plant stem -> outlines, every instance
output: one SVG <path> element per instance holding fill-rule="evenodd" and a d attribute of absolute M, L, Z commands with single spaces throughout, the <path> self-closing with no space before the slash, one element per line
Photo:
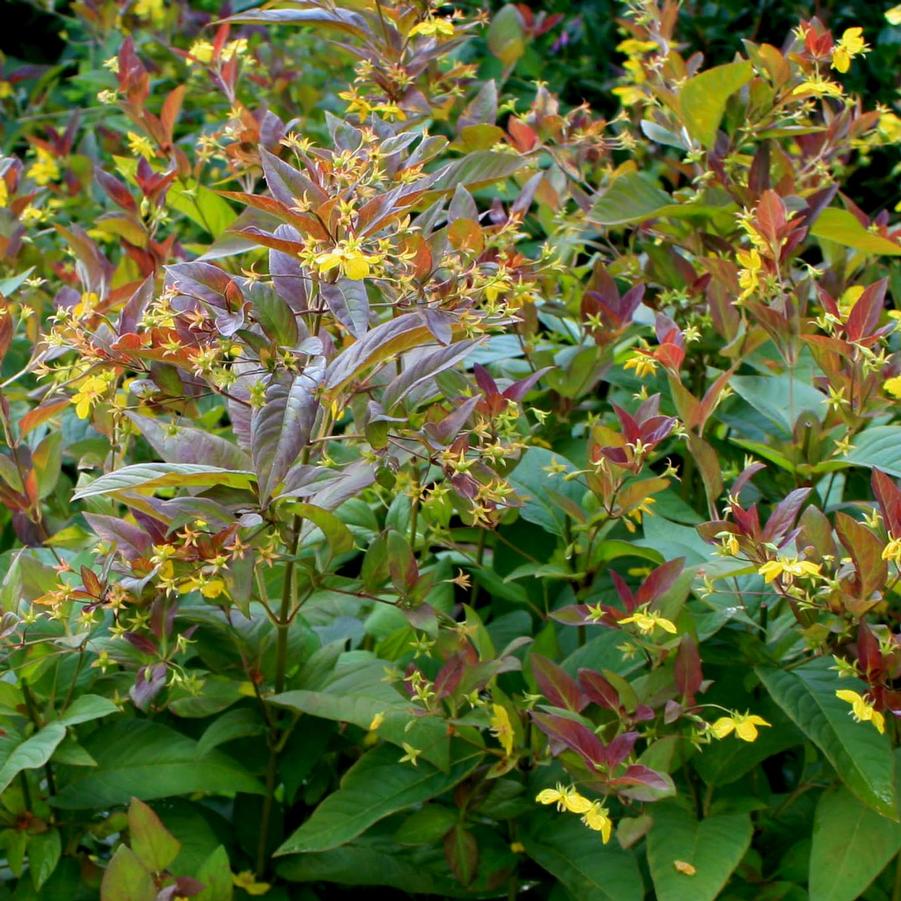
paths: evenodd
<path fill-rule="evenodd" d="M 20 682 L 22 689 L 26 708 L 30 719 L 36 730 L 42 729 L 42 723 L 37 711 L 32 694 L 24 678 L 20 678 Z M 56 793 L 55 781 L 51 765 L 48 761 L 44 766 L 44 770 L 47 783 L 48 794 L 53 797 Z"/>
<path fill-rule="evenodd" d="M 285 570 L 280 608 L 276 622 L 276 667 L 274 683 L 274 690 L 277 695 L 284 690 L 287 666 L 288 635 L 292 616 L 294 597 L 294 572 L 303 518 L 295 513 L 292 524 L 292 533 L 289 546 L 290 554 Z M 256 873 L 259 878 L 266 874 L 267 862 L 267 852 L 278 770 L 279 753 L 283 745 L 277 726 L 269 732 L 270 753 L 267 764 L 265 782 L 265 794 L 262 809 L 257 850 Z"/>
<path fill-rule="evenodd" d="M 477 548 L 476 559 L 480 568 L 483 564 L 485 551 L 486 539 L 486 531 L 484 528 L 480 530 Z M 470 606 L 475 608 L 479 592 L 479 584 L 474 575 L 473 580 L 470 597 Z"/>
<path fill-rule="evenodd" d="M 277 694 L 284 690 L 285 677 L 287 664 L 287 654 L 288 634 L 293 604 L 294 572 L 303 518 L 295 514 L 292 525 L 292 535 L 290 547 L 290 557 L 286 565 L 281 602 L 277 624 L 275 690 Z"/>

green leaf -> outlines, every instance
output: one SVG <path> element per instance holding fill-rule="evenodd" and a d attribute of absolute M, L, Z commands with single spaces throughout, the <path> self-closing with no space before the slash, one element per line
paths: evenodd
<path fill-rule="evenodd" d="M 493 17 L 488 30 L 487 39 L 489 50 L 507 67 L 511 66 L 525 53 L 525 32 L 522 16 L 513 4 L 505 4 Z"/>
<path fill-rule="evenodd" d="M 598 834 L 586 828 L 577 817 L 540 811 L 530 818 L 528 831 L 523 834 L 522 841 L 529 856 L 563 885 L 574 899 L 581 901 L 641 901 L 645 894 L 643 882 L 635 856 L 620 848 L 615 839 L 607 845 L 603 845 Z"/>
<path fill-rule="evenodd" d="M 34 265 L 22 272 L 4 279 L 0 279 L 0 296 L 8 299 L 30 276 L 34 269 Z"/>
<path fill-rule="evenodd" d="M 343 846 L 326 852 L 299 855 L 280 861 L 277 870 L 280 876 L 290 881 L 336 883 L 342 885 L 391 887 L 411 895 L 426 894 L 441 897 L 455 897 L 449 890 L 452 884 L 449 877 L 445 883 L 434 870 L 439 868 L 447 873 L 447 866 L 442 852 L 439 861 L 433 848 L 418 848 L 411 852 L 407 849 L 402 850 L 384 841 L 373 843 L 364 838 L 361 842 Z"/>
<path fill-rule="evenodd" d="M 6 789 L 15 776 L 23 770 L 39 768 L 46 764 L 65 735 L 65 727 L 59 723 L 50 723 L 32 736 L 16 745 L 8 755 L 0 768 L 0 794 Z"/>
<path fill-rule="evenodd" d="M 851 450 L 844 459 L 849 464 L 879 469 L 897 478 L 901 478 L 901 428 L 897 425 L 886 425 L 884 426 L 874 426 L 866 429 L 854 437 Z"/>
<path fill-rule="evenodd" d="M 354 538 L 350 530 L 338 516 L 330 511 L 305 503 L 294 503 L 289 506 L 290 511 L 308 521 L 322 532 L 333 554 L 337 555 L 349 552 L 354 549 Z"/>
<path fill-rule="evenodd" d="M 157 892 L 151 875 L 132 851 L 122 844 L 114 854 L 104 873 L 100 893 L 101 901 L 154 901 Z"/>
<path fill-rule="evenodd" d="M 75 492 L 73 500 L 121 492 L 152 493 L 159 488 L 176 487 L 201 487 L 224 486 L 246 490 L 256 479 L 252 472 L 228 470 L 212 466 L 188 464 L 150 463 L 130 465 L 102 476 Z"/>
<path fill-rule="evenodd" d="M 224 847 L 220 845 L 207 859 L 197 872 L 197 880 L 204 884 L 204 889 L 198 894 L 193 897 L 194 901 L 231 901 L 233 894 L 233 886 L 232 875 L 228 855 Z"/>
<path fill-rule="evenodd" d="M 237 708 L 226 712 L 220 716 L 209 725 L 197 743 L 197 753 L 202 756 L 220 745 L 235 739 L 259 734 L 265 731 L 264 726 L 257 711 L 249 708 Z"/>
<path fill-rule="evenodd" d="M 339 789 L 324 800 L 305 823 L 289 837 L 277 851 L 277 855 L 325 851 L 349 842 L 375 823 L 391 814 L 436 797 L 459 783 L 473 771 L 482 759 L 481 752 L 470 753 L 454 762 L 447 773 L 420 759 L 416 766 L 398 761 L 400 756 L 395 746 L 384 744 L 366 753 L 344 776 Z"/>
<path fill-rule="evenodd" d="M 706 217 L 727 208 L 696 203 L 675 203 L 672 197 L 638 172 L 626 172 L 616 178 L 608 188 L 594 201 L 589 214 L 591 221 L 607 227 L 638 223 L 656 217 L 681 218 L 699 216 Z"/>
<path fill-rule="evenodd" d="M 811 901 L 853 901 L 862 895 L 867 887 L 901 849 L 901 825 L 881 816 L 855 798 L 845 787 L 839 786 L 822 794 L 816 808 L 810 859 L 809 888 Z"/>
<path fill-rule="evenodd" d="M 251 444 L 254 468 L 258 476 L 261 499 L 267 500 L 308 443 L 319 406 L 316 392 L 322 375 L 322 366 L 309 366 L 300 374 L 289 376 L 284 380 L 274 380 L 267 386 L 264 404 L 253 411 L 251 422 Z"/>
<path fill-rule="evenodd" d="M 847 688 L 859 691 L 867 690 L 859 681 L 844 679 L 839 681 L 830 657 L 817 659 L 789 671 L 761 667 L 755 671 L 773 699 L 795 723 L 820 749 L 850 790 L 861 800 L 885 816 L 895 818 L 894 760 L 888 735 L 880 735 L 870 722 L 855 723 L 851 717 L 849 705 L 835 696 L 836 690 Z"/>
<path fill-rule="evenodd" d="M 628 172 L 617 177 L 601 196 L 595 201 L 591 209 L 590 216 L 593 221 L 605 226 L 619 225 L 642 221 L 655 216 L 673 205 L 672 197 L 649 180 L 636 172 Z"/>
<path fill-rule="evenodd" d="M 821 213 L 814 222 L 810 232 L 811 236 L 823 239 L 870 254 L 889 255 L 901 255 L 901 244 L 866 229 L 853 214 L 846 210 L 838 208 L 828 208 Z"/>
<path fill-rule="evenodd" d="M 807 382 L 792 378 L 787 374 L 761 376 L 734 376 L 729 380 L 729 384 L 739 396 L 764 416 L 785 431 L 790 432 L 801 414 L 807 412 L 814 414 L 819 421 L 826 411 L 825 396 L 812 385 Z"/>
<path fill-rule="evenodd" d="M 50 829 L 46 831 L 30 836 L 28 843 L 28 852 L 29 868 L 33 885 L 36 891 L 40 891 L 41 887 L 54 872 L 59 862 L 61 854 L 61 838 L 58 829 Z"/>
<path fill-rule="evenodd" d="M 694 768 L 708 785 L 722 786 L 732 784 L 754 768 L 764 760 L 785 750 L 803 743 L 804 735 L 785 719 L 780 710 L 773 708 L 778 718 L 764 709 L 755 708 L 754 712 L 773 724 L 770 728 L 761 729 L 757 739 L 751 744 L 738 740 L 721 741 L 705 747 L 692 761 Z"/>
<path fill-rule="evenodd" d="M 232 225 L 238 215 L 227 202 L 214 191 L 196 182 L 184 185 L 176 181 L 170 187 L 166 196 L 167 206 L 182 213 L 214 237 L 218 237 Z"/>
<path fill-rule="evenodd" d="M 97 768 L 78 768 L 60 776 L 61 787 L 53 803 L 64 809 L 94 809 L 130 803 L 132 796 L 147 800 L 197 792 L 232 795 L 238 792 L 262 794 L 264 789 L 241 765 L 229 757 L 215 751 L 202 756 L 197 752 L 197 743 L 173 729 L 152 721 L 136 719 L 123 719 L 95 731 L 84 742 L 86 750 L 97 760 Z"/>
<path fill-rule="evenodd" d="M 271 703 L 323 719 L 351 723 L 362 729 L 368 729 L 374 717 L 381 713 L 383 719 L 378 731 L 379 736 L 399 746 L 406 742 L 422 750 L 422 758 L 445 770 L 449 767 L 449 740 L 444 723 L 435 717 L 415 717 L 409 701 L 384 680 L 384 663 L 379 660 L 368 660 L 340 666 L 324 685 L 316 686 L 317 690 L 289 691 L 269 699 Z"/>
<path fill-rule="evenodd" d="M 753 832 L 749 815 L 745 813 L 712 815 L 699 822 L 691 813 L 675 804 L 657 804 L 653 808 L 654 825 L 648 837 L 648 861 L 658 901 L 711 901 L 716 898 L 747 850 Z M 696 868 L 693 876 L 676 869 L 675 861 L 681 861 Z"/>
<path fill-rule="evenodd" d="M 753 76 L 753 67 L 749 61 L 739 61 L 715 67 L 691 78 L 683 85 L 679 98 L 681 113 L 689 134 L 708 148 L 712 148 L 716 141 L 717 132 L 730 96 L 750 81 Z"/>
<path fill-rule="evenodd" d="M 166 829 L 156 813 L 147 805 L 136 798 L 132 798 L 128 811 L 129 844 L 144 866 L 153 872 L 163 871 L 174 861 L 180 851 L 181 845 Z"/>
<path fill-rule="evenodd" d="M 557 501 L 561 497 L 580 508 L 585 489 L 575 480 L 566 481 L 565 475 L 574 472 L 576 467 L 564 457 L 543 448 L 532 447 L 525 451 L 516 467 L 509 477 L 509 481 L 523 502 L 518 512 L 522 518 L 539 526 L 547 532 L 564 537 L 568 519 L 565 506 Z M 553 468 L 563 466 L 564 472 L 554 473 Z"/>
<path fill-rule="evenodd" d="M 110 700 L 101 696 L 92 694 L 84 694 L 75 699 L 57 721 L 61 725 L 70 726 L 102 718 L 118 712 L 118 707 Z"/>

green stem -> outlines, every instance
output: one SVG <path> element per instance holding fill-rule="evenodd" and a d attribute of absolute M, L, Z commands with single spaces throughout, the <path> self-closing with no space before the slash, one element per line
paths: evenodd
<path fill-rule="evenodd" d="M 484 560 L 486 541 L 486 529 L 481 529 L 479 535 L 476 556 L 477 565 L 481 568 Z M 479 594 L 479 584 L 474 574 L 470 597 L 470 606 L 474 608 Z"/>
<path fill-rule="evenodd" d="M 294 591 L 294 573 L 303 518 L 295 513 L 292 524 L 292 534 L 289 546 L 290 555 L 286 565 L 280 606 L 276 622 L 276 664 L 274 690 L 277 695 L 284 690 L 287 666 L 288 636 L 293 611 Z M 269 841 L 270 823 L 274 806 L 274 798 L 277 781 L 279 753 L 284 744 L 277 725 L 269 732 L 269 746 L 270 750 L 265 777 L 265 792 L 261 816 L 257 850 L 256 873 L 259 878 L 265 875 L 268 861 L 267 853 Z"/>
<path fill-rule="evenodd" d="M 42 723 L 37 711 L 32 694 L 24 678 L 20 678 L 20 683 L 22 688 L 25 705 L 30 719 L 36 730 L 42 729 Z M 55 781 L 51 765 L 48 761 L 44 766 L 44 770 L 47 783 L 48 793 L 51 797 L 56 795 L 56 790 Z"/>
<path fill-rule="evenodd" d="M 286 565 L 281 602 L 277 623 L 275 690 L 276 694 L 281 693 L 284 689 L 287 661 L 288 634 L 292 613 L 294 594 L 294 572 L 303 518 L 295 514 L 292 525 L 292 536 L 290 546 L 290 557 Z"/>

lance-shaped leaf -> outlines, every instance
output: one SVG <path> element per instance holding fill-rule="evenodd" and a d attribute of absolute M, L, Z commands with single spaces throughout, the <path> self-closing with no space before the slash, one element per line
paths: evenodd
<path fill-rule="evenodd" d="M 405 397 L 412 389 L 451 367 L 466 357 L 478 342 L 474 341 L 462 341 L 423 355 L 411 365 L 407 366 L 387 387 L 382 399 L 383 408 L 389 411 Z"/>
<path fill-rule="evenodd" d="M 251 464 L 247 454 L 234 444 L 205 430 L 166 423 L 130 412 L 128 417 L 161 458 L 168 463 L 210 464 L 230 470 L 247 470 Z"/>
<path fill-rule="evenodd" d="M 842 688 L 865 691 L 862 683 L 849 680 L 840 681 L 832 669 L 832 659 L 824 656 L 789 671 L 757 667 L 756 673 L 773 699 L 789 717 L 820 749 L 849 789 L 866 804 L 885 816 L 895 818 L 894 760 L 888 735 L 880 735 L 871 723 L 855 723 L 849 714 L 850 708 L 846 702 L 836 697 L 836 690 Z"/>
<path fill-rule="evenodd" d="M 204 487 L 223 486 L 241 489 L 248 488 L 255 480 L 254 474 L 250 472 L 229 470 L 213 466 L 190 464 L 151 463 L 131 465 L 104 475 L 78 490 L 72 497 L 76 499 L 123 492 L 149 494 L 160 488 L 171 487 Z"/>
<path fill-rule="evenodd" d="M 537 712 L 532 712 L 532 719 L 536 724 L 550 739 L 571 749 L 580 755 L 590 767 L 606 764 L 607 756 L 605 746 L 593 731 L 581 723 L 563 716 Z"/>
<path fill-rule="evenodd" d="M 715 143 L 718 129 L 723 116 L 729 96 L 745 85 L 753 76 L 753 68 L 749 61 L 741 61 L 715 67 L 691 78 L 683 85 L 679 98 L 680 107 L 689 133 L 706 147 L 710 148 Z"/>
<path fill-rule="evenodd" d="M 583 694 L 578 683 L 558 665 L 540 654 L 533 652 L 529 657 L 531 670 L 540 691 L 551 705 L 579 712 L 586 706 L 588 700 Z"/>
<path fill-rule="evenodd" d="M 38 768 L 47 763 L 56 748 L 65 736 L 66 728 L 60 722 L 50 724 L 15 746 L 0 766 L 0 792 L 4 791 L 16 775 L 24 770 Z"/>
<path fill-rule="evenodd" d="M 395 812 L 419 804 L 445 792 L 467 777 L 482 759 L 482 754 L 470 752 L 456 760 L 446 773 L 421 760 L 416 766 L 399 764 L 398 748 L 386 744 L 367 752 L 345 775 L 338 790 L 324 800 L 305 823 L 284 842 L 276 854 L 325 851 L 350 841 L 373 824 Z"/>
<path fill-rule="evenodd" d="M 320 293 L 334 316 L 355 338 L 361 338 L 368 331 L 370 309 L 368 297 L 364 281 L 341 278 L 333 284 L 320 284 Z"/>
<path fill-rule="evenodd" d="M 441 173 L 429 192 L 429 196 L 436 192 L 453 192 L 459 184 L 471 189 L 507 178 L 529 164 L 529 158 L 490 150 L 482 150 L 473 152 L 451 164 Z"/>
<path fill-rule="evenodd" d="M 379 325 L 336 357 L 329 365 L 325 377 L 325 387 L 334 395 L 350 381 L 367 369 L 408 350 L 434 342 L 434 337 L 419 313 L 407 313 Z"/>
<path fill-rule="evenodd" d="M 319 407 L 317 391 L 323 372 L 322 360 L 316 360 L 301 373 L 270 382 L 267 388 L 263 405 L 254 411 L 251 422 L 251 449 L 254 467 L 259 479 L 259 492 L 262 500 L 268 500 L 276 486 L 280 483 L 309 440 Z"/>

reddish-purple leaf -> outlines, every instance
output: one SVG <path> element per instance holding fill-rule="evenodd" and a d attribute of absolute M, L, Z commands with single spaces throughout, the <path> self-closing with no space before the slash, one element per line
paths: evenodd
<path fill-rule="evenodd" d="M 703 679 L 700 659 L 697 646 L 693 638 L 689 635 L 684 635 L 680 642 L 675 661 L 674 674 L 676 685 L 684 697 L 687 704 L 692 705 L 695 701 L 695 695 L 701 686 Z"/>
<path fill-rule="evenodd" d="M 606 764 L 606 748 L 593 731 L 581 723 L 564 717 L 546 713 L 532 712 L 531 716 L 536 725 L 553 741 L 578 753 L 589 766 L 593 767 Z"/>
<path fill-rule="evenodd" d="M 667 562 L 654 569 L 645 579 L 635 595 L 635 602 L 637 606 L 649 603 L 663 596 L 674 584 L 684 568 L 685 558 L 680 557 Z"/>
<path fill-rule="evenodd" d="M 532 672 L 540 691 L 553 706 L 564 708 L 577 712 L 581 711 L 589 701 L 581 692 L 578 683 L 557 664 L 537 653 L 533 652 L 529 657 Z"/>
<path fill-rule="evenodd" d="M 580 669 L 578 673 L 579 684 L 586 697 L 593 703 L 611 710 L 618 711 L 621 707 L 619 693 L 613 685 L 599 673 L 588 669 Z"/>
<path fill-rule="evenodd" d="M 885 526 L 892 537 L 901 538 L 901 491 L 893 479 L 882 471 L 873 469 L 871 483 L 874 494 L 879 504 Z"/>
<path fill-rule="evenodd" d="M 811 488 L 800 488 L 792 491 L 781 501 L 774 508 L 762 533 L 762 539 L 767 542 L 779 543 L 789 529 L 791 529 L 801 508 L 812 490 Z"/>

